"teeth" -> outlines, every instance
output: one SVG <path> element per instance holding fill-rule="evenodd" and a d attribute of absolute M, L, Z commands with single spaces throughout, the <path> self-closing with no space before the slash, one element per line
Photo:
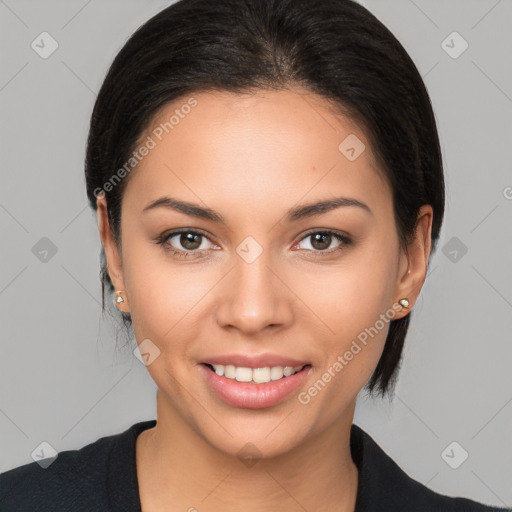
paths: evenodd
<path fill-rule="evenodd" d="M 236 374 L 236 370 L 235 366 L 231 365 L 226 365 L 224 368 L 224 376 L 231 379 L 235 379 Z M 222 365 L 219 365 L 220 368 L 222 368 Z M 215 371 L 216 370 L 216 366 L 214 366 Z"/>
<path fill-rule="evenodd" d="M 235 379 L 240 382 L 249 382 L 252 380 L 252 376 L 253 372 L 252 369 L 243 367 L 236 367 Z"/>
<path fill-rule="evenodd" d="M 266 367 L 260 368 L 236 367 L 232 365 L 210 365 L 213 367 L 216 374 L 234 380 L 241 382 L 250 382 L 258 384 L 278 380 L 284 377 L 287 377 L 301 370 L 303 366 L 292 367 L 288 366 L 284 367 Z"/>
<path fill-rule="evenodd" d="M 278 380 L 282 378 L 283 376 L 283 368 L 281 367 L 272 367 L 270 370 L 270 379 L 273 380 Z"/>
<path fill-rule="evenodd" d="M 284 376 L 286 377 L 291 375 L 295 372 L 293 367 L 284 367 L 283 372 Z"/>
<path fill-rule="evenodd" d="M 267 367 L 263 367 L 265 368 L 257 368 L 252 370 L 252 380 L 256 383 L 266 383 L 271 381 L 271 368 Z"/>

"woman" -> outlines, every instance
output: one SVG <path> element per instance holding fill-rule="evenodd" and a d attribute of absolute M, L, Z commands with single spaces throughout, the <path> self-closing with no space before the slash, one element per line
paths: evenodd
<path fill-rule="evenodd" d="M 365 385 L 372 394 L 386 395 L 393 389 L 411 313 L 425 279 L 430 255 L 438 240 L 444 212 L 444 187 L 441 155 L 435 121 L 426 89 L 412 61 L 394 36 L 366 9 L 349 0 L 182 0 L 154 16 L 135 33 L 118 54 L 100 90 L 92 116 L 86 158 L 87 193 L 91 206 L 96 209 L 105 259 L 101 275 L 126 323 L 133 326 L 141 357 L 157 386 L 157 419 L 136 424 L 121 434 L 103 438 L 77 451 L 62 452 L 43 472 L 36 462 L 0 475 L 0 510 L 227 511 L 231 510 L 412 511 L 476 511 L 501 510 L 467 499 L 444 496 L 411 479 L 385 454 L 367 433 L 352 423 L 358 393 Z"/>

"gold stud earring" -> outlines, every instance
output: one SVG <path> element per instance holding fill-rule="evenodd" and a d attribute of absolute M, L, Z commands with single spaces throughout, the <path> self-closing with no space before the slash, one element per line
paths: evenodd
<path fill-rule="evenodd" d="M 407 298 L 403 298 L 399 300 L 399 304 L 404 308 L 409 308 L 409 300 Z"/>

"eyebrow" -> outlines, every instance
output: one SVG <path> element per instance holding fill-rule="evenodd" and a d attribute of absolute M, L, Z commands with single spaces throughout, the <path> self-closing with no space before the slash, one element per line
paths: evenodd
<path fill-rule="evenodd" d="M 335 198 L 307 204 L 292 208 L 286 212 L 285 217 L 286 222 L 295 222 L 302 219 L 307 218 L 326 213 L 340 207 L 357 207 L 372 215 L 374 215 L 368 205 L 356 199 L 343 197 Z M 225 220 L 222 215 L 209 208 L 200 206 L 194 203 L 179 200 L 166 196 L 164 196 L 150 203 L 143 209 L 143 213 L 158 208 L 165 208 L 180 212 L 186 215 L 223 224 Z"/>

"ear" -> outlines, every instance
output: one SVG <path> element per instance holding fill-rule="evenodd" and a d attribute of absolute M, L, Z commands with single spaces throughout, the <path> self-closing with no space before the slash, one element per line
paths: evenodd
<path fill-rule="evenodd" d="M 100 194 L 97 199 L 98 227 L 101 240 L 105 253 L 107 267 L 108 273 L 116 291 L 125 291 L 124 279 L 122 265 L 122 258 L 117 246 L 112 237 L 108 216 L 106 199 L 104 194 Z M 115 305 L 123 312 L 129 312 L 127 294 L 126 291 L 123 295 L 124 302 Z"/>
<path fill-rule="evenodd" d="M 422 205 L 418 213 L 414 235 L 407 247 L 407 251 L 401 251 L 398 279 L 395 291 L 395 304 L 401 299 L 407 298 L 409 302 L 409 308 L 401 308 L 395 318 L 398 319 L 407 315 L 415 303 L 420 293 L 426 277 L 428 266 L 428 261 L 431 250 L 431 232 L 433 216 L 433 208 L 429 205 Z"/>

